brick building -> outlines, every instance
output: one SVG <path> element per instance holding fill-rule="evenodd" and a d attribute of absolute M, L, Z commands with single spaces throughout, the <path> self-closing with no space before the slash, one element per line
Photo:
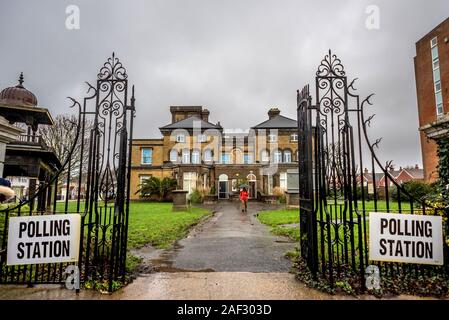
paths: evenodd
<path fill-rule="evenodd" d="M 287 171 L 297 169 L 298 144 L 297 121 L 283 116 L 278 108 L 271 108 L 268 113 L 268 119 L 245 132 L 224 130 L 220 123 L 213 123 L 209 121 L 210 112 L 200 106 L 171 106 L 170 110 L 171 114 L 171 123 L 159 128 L 163 138 L 151 139 L 133 139 L 132 154 L 131 187 L 131 195 L 133 199 L 137 199 L 141 196 L 135 192 L 139 189 L 139 185 L 144 179 L 154 176 L 159 178 L 168 177 L 176 179 L 179 187 L 191 193 L 194 188 L 204 188 L 209 189 L 214 187 L 219 198 L 227 198 L 238 188 L 237 184 L 242 178 L 246 180 L 250 188 L 249 193 L 251 198 L 259 198 L 265 195 L 271 195 L 275 189 L 285 190 L 287 186 Z"/>
<path fill-rule="evenodd" d="M 435 140 L 448 135 L 449 129 L 449 63 L 449 17 L 416 43 L 416 56 L 414 59 L 419 119 L 420 134 L 424 171 L 424 177 L 426 181 L 433 181 L 438 178 L 437 169 L 438 164 L 437 147 Z"/>

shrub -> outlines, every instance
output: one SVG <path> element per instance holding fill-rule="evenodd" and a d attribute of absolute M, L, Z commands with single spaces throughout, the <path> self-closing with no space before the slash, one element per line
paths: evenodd
<path fill-rule="evenodd" d="M 277 196 L 278 198 L 279 203 L 285 204 L 286 202 L 286 195 L 284 189 L 283 189 L 279 187 L 275 187 L 273 190 L 273 195 Z"/>
<path fill-rule="evenodd" d="M 216 189 L 214 184 L 210 189 L 210 195 L 216 195 Z"/>
<path fill-rule="evenodd" d="M 408 192 L 413 199 L 419 201 L 424 200 L 430 197 L 438 192 L 436 184 L 429 184 L 422 181 L 410 181 L 403 184 L 403 188 Z M 397 187 L 390 188 L 391 196 L 395 201 L 399 199 L 398 191 Z M 404 192 L 400 192 L 400 197 L 402 201 L 411 201 L 410 197 L 405 194 Z"/>
<path fill-rule="evenodd" d="M 193 189 L 192 193 L 191 193 L 189 198 L 192 204 L 198 204 L 202 203 L 203 199 L 203 197 L 199 189 Z"/>
<path fill-rule="evenodd" d="M 162 179 L 162 180 L 156 177 L 151 177 L 144 180 L 140 186 L 140 188 L 136 193 L 140 193 L 140 197 L 150 197 L 154 195 L 158 197 L 160 201 L 165 199 L 169 193 L 175 189 L 177 185 L 177 181 L 174 179 L 166 177 Z"/>

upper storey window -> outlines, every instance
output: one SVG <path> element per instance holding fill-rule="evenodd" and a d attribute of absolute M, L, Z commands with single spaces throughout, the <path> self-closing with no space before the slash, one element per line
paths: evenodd
<path fill-rule="evenodd" d="M 185 141 L 185 135 L 183 134 L 177 134 L 176 137 L 176 142 L 180 143 L 184 143 Z"/>
<path fill-rule="evenodd" d="M 205 134 L 201 134 L 199 135 L 198 136 L 198 142 L 202 143 L 207 142 L 207 136 Z"/>
<path fill-rule="evenodd" d="M 292 134 L 291 135 L 291 142 L 297 142 L 298 140 L 298 134 L 294 133 Z"/>
<path fill-rule="evenodd" d="M 434 87 L 436 107 L 436 112 L 437 116 L 443 114 L 443 103 L 441 87 L 441 83 L 440 66 L 439 62 L 438 43 L 438 37 L 434 37 L 430 42 L 432 61 L 433 76 L 434 82 Z"/>
<path fill-rule="evenodd" d="M 278 138 L 276 134 L 274 134 L 270 133 L 268 136 L 268 142 L 273 143 L 273 142 L 277 142 L 277 138 Z"/>
<path fill-rule="evenodd" d="M 152 148 L 142 148 L 141 153 L 141 164 L 152 164 L 152 155 L 153 151 Z"/>

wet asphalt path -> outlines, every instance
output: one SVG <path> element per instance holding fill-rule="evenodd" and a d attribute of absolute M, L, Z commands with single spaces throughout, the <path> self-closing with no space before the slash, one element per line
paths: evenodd
<path fill-rule="evenodd" d="M 166 250 L 156 259 L 151 260 L 157 271 L 172 272 L 194 271 L 213 272 L 289 272 L 292 263 L 284 256 L 285 252 L 294 248 L 297 244 L 283 237 L 279 237 L 270 233 L 270 228 L 260 223 L 255 215 L 261 210 L 270 208 L 270 206 L 258 203 L 249 203 L 248 213 L 241 213 L 238 202 L 221 202 L 214 207 L 216 212 L 213 217 L 190 232 L 188 237 L 178 242 L 173 249 Z"/>

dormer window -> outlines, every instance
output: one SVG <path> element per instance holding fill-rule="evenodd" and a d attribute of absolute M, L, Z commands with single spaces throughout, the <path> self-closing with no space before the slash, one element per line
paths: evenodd
<path fill-rule="evenodd" d="M 184 143 L 185 141 L 185 135 L 183 134 L 177 134 L 176 137 L 176 142 L 180 143 Z"/>
<path fill-rule="evenodd" d="M 272 143 L 277 142 L 277 135 L 275 134 L 270 133 L 268 136 L 268 142 Z"/>
<path fill-rule="evenodd" d="M 291 135 L 291 142 L 297 142 L 298 140 L 298 134 L 294 133 L 292 134 Z"/>

